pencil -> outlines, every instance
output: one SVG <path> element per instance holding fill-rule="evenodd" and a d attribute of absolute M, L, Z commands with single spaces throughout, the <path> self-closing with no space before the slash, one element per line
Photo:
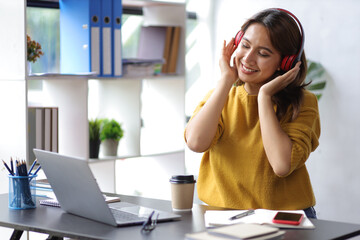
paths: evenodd
<path fill-rule="evenodd" d="M 37 161 L 37 159 L 35 159 L 28 172 L 28 174 L 29 176 L 34 167 Z"/>
<path fill-rule="evenodd" d="M 41 168 L 41 166 L 39 166 L 36 170 L 33 175 L 36 175 Z"/>
<path fill-rule="evenodd" d="M 8 166 L 4 160 L 2 160 L 4 165 L 12 176 L 14 176 L 14 174 Z"/>
<path fill-rule="evenodd" d="M 11 172 L 14 173 L 13 160 L 11 156 L 10 162 L 11 168 Z"/>
<path fill-rule="evenodd" d="M 17 158 L 15 161 L 16 165 L 15 163 L 16 168 L 15 166 L 16 174 L 17 177 L 19 174 L 18 170 L 20 170 L 18 168 L 19 164 Z"/>
<path fill-rule="evenodd" d="M 26 162 L 24 159 L 22 162 L 22 164 L 24 176 L 28 176 L 28 174 Z"/>

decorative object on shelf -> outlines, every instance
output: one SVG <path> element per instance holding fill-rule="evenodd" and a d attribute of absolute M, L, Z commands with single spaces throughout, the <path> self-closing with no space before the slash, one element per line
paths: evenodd
<path fill-rule="evenodd" d="M 92 158 L 98 158 L 99 154 L 100 142 L 101 144 L 100 136 L 102 121 L 103 120 L 99 119 L 96 118 L 92 120 L 89 120 L 89 157 Z"/>
<path fill-rule="evenodd" d="M 35 63 L 40 56 L 44 54 L 41 49 L 42 49 L 40 44 L 34 40 L 31 40 L 30 36 L 28 34 L 27 36 L 27 61 Z"/>
<path fill-rule="evenodd" d="M 145 77 L 159 75 L 161 72 L 162 66 L 165 60 L 161 59 L 151 59 L 129 58 L 124 58 L 123 61 L 123 72 L 125 77 Z"/>
<path fill-rule="evenodd" d="M 177 66 L 180 40 L 181 28 L 180 26 L 142 26 L 140 30 L 140 34 L 138 46 L 138 51 L 137 58 L 142 59 L 155 60 L 162 59 L 164 63 L 156 70 L 155 74 L 161 74 L 159 73 L 170 74 L 176 74 L 177 70 Z"/>
<path fill-rule="evenodd" d="M 305 82 L 307 83 L 312 82 L 305 88 L 312 92 L 316 95 L 318 100 L 320 99 L 322 95 L 326 85 L 327 78 L 325 69 L 320 63 L 309 60 L 307 60 L 308 64 L 307 74 Z"/>
<path fill-rule="evenodd" d="M 28 74 L 31 74 L 31 62 L 34 63 L 36 62 L 38 58 L 40 58 L 41 55 L 44 55 L 40 44 L 34 40 L 31 40 L 31 38 L 28 34 L 27 36 L 27 50 Z"/>
<path fill-rule="evenodd" d="M 103 154 L 106 156 L 117 156 L 117 150 L 120 139 L 123 137 L 124 132 L 121 126 L 117 121 L 113 119 L 111 120 L 107 119 L 103 119 L 102 121 L 103 123 L 100 135 L 101 142 L 103 146 Z"/>
<path fill-rule="evenodd" d="M 59 107 L 55 106 L 30 106 L 27 108 L 28 120 L 28 126 L 27 130 L 29 143 L 27 147 L 28 149 L 28 158 L 27 160 L 29 164 L 32 164 L 36 157 L 33 152 L 33 148 L 54 152 L 58 152 L 59 146 Z"/>

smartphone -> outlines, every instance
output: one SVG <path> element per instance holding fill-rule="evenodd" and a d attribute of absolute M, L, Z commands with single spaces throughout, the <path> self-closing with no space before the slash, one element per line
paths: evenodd
<path fill-rule="evenodd" d="M 301 222 L 303 218 L 303 214 L 296 213 L 282 212 L 278 212 L 273 219 L 273 223 L 286 224 L 295 225 L 299 225 Z"/>

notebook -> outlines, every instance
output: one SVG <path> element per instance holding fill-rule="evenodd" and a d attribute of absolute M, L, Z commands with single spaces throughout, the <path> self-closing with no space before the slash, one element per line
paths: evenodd
<path fill-rule="evenodd" d="M 56 198 L 55 196 L 55 198 L 43 199 L 39 200 L 40 205 L 43 205 L 57 207 L 61 207 L 60 204 Z M 107 203 L 118 202 L 120 201 L 120 198 L 118 197 L 114 197 L 103 195 Z"/>
<path fill-rule="evenodd" d="M 234 224 L 224 227 L 220 227 L 206 231 L 194 233 L 190 233 L 185 235 L 185 239 L 190 240 L 226 240 L 235 239 L 268 240 L 272 240 L 283 239 L 284 231 L 274 227 L 260 225 L 258 224 Z"/>
<path fill-rule="evenodd" d="M 178 220 L 181 216 L 171 212 L 167 212 L 145 207 L 121 201 L 110 205 L 107 204 L 93 175 L 86 159 L 61 155 L 57 153 L 34 149 L 34 153 L 44 172 L 49 182 L 62 209 L 69 213 L 96 221 L 115 226 L 139 225 L 143 223 L 154 210 L 158 217 L 158 222 L 165 221 Z"/>

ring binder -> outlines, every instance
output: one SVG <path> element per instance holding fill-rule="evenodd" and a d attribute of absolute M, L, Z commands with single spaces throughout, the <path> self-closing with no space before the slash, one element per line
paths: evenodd
<path fill-rule="evenodd" d="M 112 74 L 112 0 L 102 0 L 101 3 L 102 18 L 101 27 L 101 34 L 102 38 L 101 45 L 102 43 L 101 53 L 102 51 L 101 60 L 101 76 L 111 76 Z"/>
<path fill-rule="evenodd" d="M 101 7 L 100 0 L 90 0 L 89 4 L 90 14 L 90 20 L 89 18 L 90 26 L 90 71 L 95 73 L 100 74 L 100 52 L 101 40 L 100 36 L 101 18 L 101 10 L 100 12 Z"/>
<path fill-rule="evenodd" d="M 112 59 L 113 67 L 113 75 L 114 77 L 118 77 L 122 76 L 122 45 L 121 32 L 121 28 L 122 20 L 121 22 L 122 12 L 122 0 L 113 0 L 113 22 L 112 20 L 113 26 L 112 36 L 113 42 L 113 55 Z"/>

